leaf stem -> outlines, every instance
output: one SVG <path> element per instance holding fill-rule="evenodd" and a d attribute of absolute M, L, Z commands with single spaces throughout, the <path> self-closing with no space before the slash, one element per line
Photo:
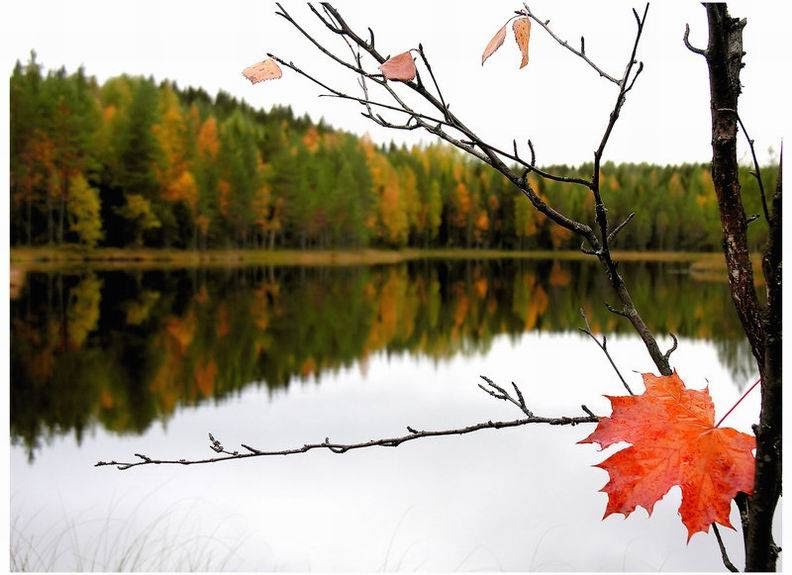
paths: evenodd
<path fill-rule="evenodd" d="M 716 425 L 716 428 L 720 426 L 723 422 L 732 412 L 755 387 L 761 382 L 761 378 L 758 378 L 743 394 L 729 410 L 727 411 Z"/>

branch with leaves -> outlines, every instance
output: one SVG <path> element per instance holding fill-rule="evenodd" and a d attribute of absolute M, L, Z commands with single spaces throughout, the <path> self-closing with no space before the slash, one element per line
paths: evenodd
<path fill-rule="evenodd" d="M 631 221 L 634 213 L 615 225 L 609 221 L 607 205 L 601 189 L 601 168 L 605 152 L 627 100 L 645 66 L 637 57 L 650 5 L 633 13 L 636 27 L 621 77 L 613 76 L 587 55 L 584 36 L 577 49 L 550 29 L 550 21 L 539 18 L 526 6 L 514 12 L 487 44 L 482 55 L 482 65 L 504 44 L 510 22 L 521 56 L 520 69 L 528 65 L 531 22 L 536 22 L 550 37 L 618 89 L 605 126 L 593 152 L 593 171 L 590 178 L 573 177 L 538 168 L 534 144 L 529 140 L 530 161 L 522 157 L 515 139 L 510 152 L 486 140 L 454 113 L 422 44 L 391 55 L 379 51 L 372 28 L 361 36 L 332 5 L 324 1 L 318 6 L 308 3 L 310 10 L 332 37 L 341 38 L 351 52 L 351 60 L 333 51 L 325 42 L 307 31 L 279 2 L 277 14 L 336 65 L 356 75 L 363 94 L 356 96 L 337 88 L 295 63 L 268 52 L 268 59 L 243 71 L 253 83 L 282 77 L 281 65 L 327 91 L 322 95 L 355 102 L 363 107 L 362 115 L 379 126 L 402 130 L 424 130 L 497 170 L 549 220 L 580 237 L 582 252 L 597 257 L 621 305 L 607 307 L 613 313 L 630 321 L 661 375 L 644 374 L 645 393 L 635 396 L 609 354 L 605 336 L 600 343 L 583 316 L 586 327 L 582 331 L 592 338 L 606 355 L 630 395 L 611 399 L 615 413 L 609 418 L 599 418 L 583 405 L 586 417 L 536 417 L 515 384 L 512 391 L 486 378 L 480 388 L 493 398 L 514 404 L 526 417 L 509 421 L 489 421 L 461 428 L 423 432 L 408 426 L 406 435 L 355 443 L 321 442 L 290 449 L 267 451 L 241 444 L 242 452 L 226 450 L 220 441 L 210 434 L 210 447 L 218 456 L 199 460 L 167 460 L 136 454 L 136 462 L 101 461 L 96 465 L 122 469 L 151 464 L 197 464 L 273 455 L 292 455 L 322 448 L 337 453 L 377 446 L 394 447 L 413 440 L 540 423 L 552 425 L 573 425 L 598 422 L 598 427 L 586 441 L 609 445 L 616 441 L 628 441 L 633 446 L 617 453 L 599 465 L 612 475 L 605 489 L 609 496 L 608 512 L 631 513 L 638 504 L 650 509 L 672 484 L 683 486 L 683 520 L 690 534 L 708 529 L 715 521 L 727 526 L 731 499 L 751 491 L 754 438 L 713 425 L 714 409 L 708 393 L 687 389 L 670 366 L 670 357 L 679 342 L 672 333 L 673 345 L 663 353 L 654 335 L 638 312 L 611 252 L 611 245 Z M 592 195 L 595 216 L 592 222 L 577 221 L 550 204 L 533 188 L 528 175 L 586 188 Z M 631 464 L 645 467 L 654 461 L 667 466 L 667 460 L 653 451 L 660 440 L 664 450 L 680 450 L 676 467 L 664 475 L 662 485 L 629 485 Z M 689 492 L 692 481 L 705 480 L 719 484 L 718 491 L 704 498 Z M 696 409 L 685 417 L 679 415 L 679 401 L 670 403 L 669 398 L 690 398 Z M 778 267 L 772 257 L 769 265 L 780 290 L 780 247 L 778 243 Z M 712 459 L 712 465 L 703 469 L 690 463 L 702 456 Z M 758 359 L 765 357 L 756 337 L 748 335 Z M 780 223 L 780 186 L 777 195 L 779 212 L 764 210 L 771 223 L 776 212 Z M 729 565 L 722 541 L 716 531 L 725 564 Z M 724 443 L 730 445 L 727 456 L 717 450 Z M 708 60 L 713 56 L 712 45 L 704 52 Z M 384 114 L 398 114 L 398 120 L 387 119 Z M 709 505 L 716 510 L 708 515 Z"/>
<path fill-rule="evenodd" d="M 368 27 L 368 41 L 358 34 L 332 5 L 323 1 L 320 10 L 309 2 L 309 8 L 330 33 L 343 39 L 352 50 L 354 58 L 351 62 L 335 53 L 311 34 L 279 3 L 277 14 L 290 24 L 323 54 L 339 65 L 357 74 L 364 91 L 362 97 L 349 94 L 330 86 L 302 68 L 271 53 L 267 62 L 289 68 L 328 91 L 331 96 L 358 102 L 366 108 L 362 115 L 383 127 L 406 130 L 423 129 L 491 166 L 507 178 L 532 203 L 533 207 L 556 224 L 578 235 L 582 240 L 582 252 L 598 257 L 622 307 L 612 309 L 632 323 L 661 374 L 672 374 L 668 354 L 661 351 L 654 335 L 637 310 L 610 250 L 610 244 L 629 222 L 631 217 L 613 227 L 609 224 L 606 204 L 600 190 L 600 168 L 605 150 L 629 93 L 645 67 L 636 58 L 649 7 L 645 6 L 642 15 L 633 10 L 636 30 L 622 76 L 618 80 L 606 72 L 586 55 L 584 37 L 579 51 L 575 49 L 549 29 L 549 21 L 543 21 L 525 5 L 508 20 L 488 43 L 482 56 L 482 64 L 504 43 L 510 21 L 522 56 L 520 68 L 527 64 L 531 21 L 538 22 L 551 37 L 583 60 L 602 77 L 619 87 L 606 127 L 594 153 L 594 169 L 590 180 L 551 173 L 536 166 L 534 144 L 528 141 L 532 160 L 523 159 L 514 140 L 513 151 L 509 152 L 489 142 L 472 130 L 451 111 L 451 105 L 441 89 L 423 45 L 386 57 L 375 47 L 374 32 Z M 545 179 L 587 187 L 592 194 L 595 208 L 594 226 L 575 220 L 547 203 L 532 187 L 527 177 L 531 173 Z M 417 95 L 429 110 L 418 110 L 398 92 L 401 87 Z M 381 88 L 392 102 L 383 102 L 372 98 L 365 86 L 368 81 Z M 373 107 L 406 115 L 406 121 L 394 122 L 373 111 Z M 246 71 L 246 76 L 253 82 L 279 77 L 274 71 L 270 74 L 251 74 Z M 378 66 L 378 73 L 364 69 L 362 54 Z M 423 82 L 421 68 L 431 79 L 431 89 Z M 420 68 L 413 54 L 420 60 Z"/>

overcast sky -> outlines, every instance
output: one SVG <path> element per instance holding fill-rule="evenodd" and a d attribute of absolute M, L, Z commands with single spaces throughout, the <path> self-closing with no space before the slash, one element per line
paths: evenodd
<path fill-rule="evenodd" d="M 16 59 L 25 60 L 30 49 L 35 49 L 46 68 L 64 65 L 70 72 L 81 64 L 101 81 L 121 73 L 152 75 L 157 79 L 173 79 L 181 86 L 200 86 L 214 95 L 220 88 L 265 109 L 275 104 L 290 104 L 296 112 L 324 118 L 332 125 L 359 133 L 368 133 L 377 141 L 418 141 L 419 133 L 382 130 L 361 117 L 356 104 L 318 97 L 320 89 L 286 69 L 281 80 L 252 86 L 239 74 L 243 68 L 264 58 L 269 50 L 330 82 L 354 88 L 351 79 L 305 41 L 287 22 L 274 16 L 275 4 L 267 0 L 210 2 L 195 0 L 70 0 L 26 0 L 7 5 L 5 64 L 9 73 Z M 512 1 L 464 2 L 417 0 L 386 1 L 338 0 L 334 3 L 352 25 L 364 33 L 368 25 L 375 30 L 378 49 L 394 55 L 423 42 L 445 94 L 457 115 L 496 145 L 509 149 L 512 138 L 534 140 L 539 164 L 588 162 L 607 121 L 617 88 L 604 80 L 535 25 L 531 40 L 529 66 L 518 71 L 519 55 L 512 36 L 482 69 L 479 57 L 488 40 L 521 3 Z M 706 16 L 698 3 L 656 2 L 651 5 L 639 56 L 647 67 L 630 96 L 605 158 L 618 161 L 673 163 L 710 159 L 707 73 L 703 59 L 687 51 L 681 42 L 684 24 L 690 22 L 694 45 L 706 45 Z M 788 113 L 790 63 L 788 59 L 789 11 L 785 3 L 741 2 L 729 4 L 732 14 L 749 18 L 744 40 L 746 54 L 740 110 L 764 162 L 769 146 L 778 149 Z M 636 29 L 630 7 L 643 5 L 624 2 L 553 2 L 536 0 L 529 5 L 541 18 L 549 18 L 556 33 L 576 44 L 584 33 L 588 55 L 612 75 L 621 76 Z M 302 2 L 286 1 L 287 10 L 345 55 L 346 47 L 328 36 Z M 746 161 L 744 144 L 739 154 Z"/>

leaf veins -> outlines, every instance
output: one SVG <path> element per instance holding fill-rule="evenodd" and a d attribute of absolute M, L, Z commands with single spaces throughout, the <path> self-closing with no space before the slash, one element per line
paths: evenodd
<path fill-rule="evenodd" d="M 755 437 L 729 428 L 714 427 L 714 407 L 708 390 L 688 390 L 676 372 L 670 376 L 643 375 L 646 390 L 642 395 L 608 397 L 612 405 L 612 416 L 601 418 L 594 432 L 579 443 L 598 443 L 603 448 L 621 441 L 632 444 L 596 465 L 608 472 L 610 479 L 601 491 L 609 495 L 604 517 L 614 513 L 630 514 L 640 505 L 651 514 L 654 504 L 676 485 L 681 486 L 682 502 L 679 510 L 683 524 L 688 528 L 688 540 L 698 531 L 707 532 L 713 522 L 732 528 L 729 518 L 732 500 L 738 492 L 752 494 L 754 483 L 754 461 Z"/>

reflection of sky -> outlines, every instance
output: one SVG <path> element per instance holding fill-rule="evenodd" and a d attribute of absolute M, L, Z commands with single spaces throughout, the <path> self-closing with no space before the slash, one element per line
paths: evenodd
<path fill-rule="evenodd" d="M 12 528 L 52 552 L 59 533 L 59 558 L 42 557 L 43 565 L 70 569 L 77 563 L 71 550 L 81 548 L 83 566 L 98 558 L 97 568 L 115 570 L 119 559 L 102 562 L 147 539 L 139 566 L 155 570 L 170 558 L 183 570 L 190 555 L 210 568 L 257 570 L 539 570 L 723 570 L 713 535 L 698 534 L 686 545 L 686 532 L 678 517 L 678 487 L 657 505 L 650 521 L 642 510 L 625 520 L 615 515 L 601 522 L 606 497 L 598 491 L 606 481 L 606 472 L 589 466 L 603 458 L 594 447 L 574 444 L 592 429 L 534 426 L 417 442 L 394 449 L 381 448 L 339 455 L 320 453 L 191 467 L 142 467 L 125 472 L 91 467 L 96 460 L 129 457 L 135 452 L 164 457 L 196 457 L 209 455 L 207 432 L 211 431 L 230 449 L 242 442 L 263 448 L 279 448 L 323 440 L 355 441 L 404 433 L 406 425 L 427 429 L 520 417 L 518 411 L 483 394 L 476 385 L 482 372 L 500 383 L 518 382 L 531 409 L 542 415 L 579 415 L 581 402 L 597 413 L 608 413 L 604 395 L 624 392 L 599 348 L 582 336 L 529 333 L 512 342 L 507 336 L 497 337 L 488 353 L 436 363 L 428 359 L 378 355 L 369 359 L 365 371 L 359 366 L 269 394 L 265 388 L 249 388 L 220 404 L 181 409 L 164 425 L 155 425 L 141 437 L 117 437 L 97 428 L 78 448 L 72 436 L 54 438 L 29 466 L 24 449 L 11 448 Z M 672 361 L 690 387 L 703 387 L 708 379 L 719 418 L 739 396 L 738 387 L 750 382 L 732 382 L 711 343 L 683 339 Z M 631 384 L 640 391 L 640 376 L 630 371 L 647 369 L 651 362 L 636 337 L 613 337 L 608 346 Z M 754 393 L 728 418 L 728 424 L 746 432 L 758 413 L 759 393 Z M 723 529 L 733 562 L 742 564 L 740 533 Z M 739 525 L 735 507 L 731 522 Z"/>

